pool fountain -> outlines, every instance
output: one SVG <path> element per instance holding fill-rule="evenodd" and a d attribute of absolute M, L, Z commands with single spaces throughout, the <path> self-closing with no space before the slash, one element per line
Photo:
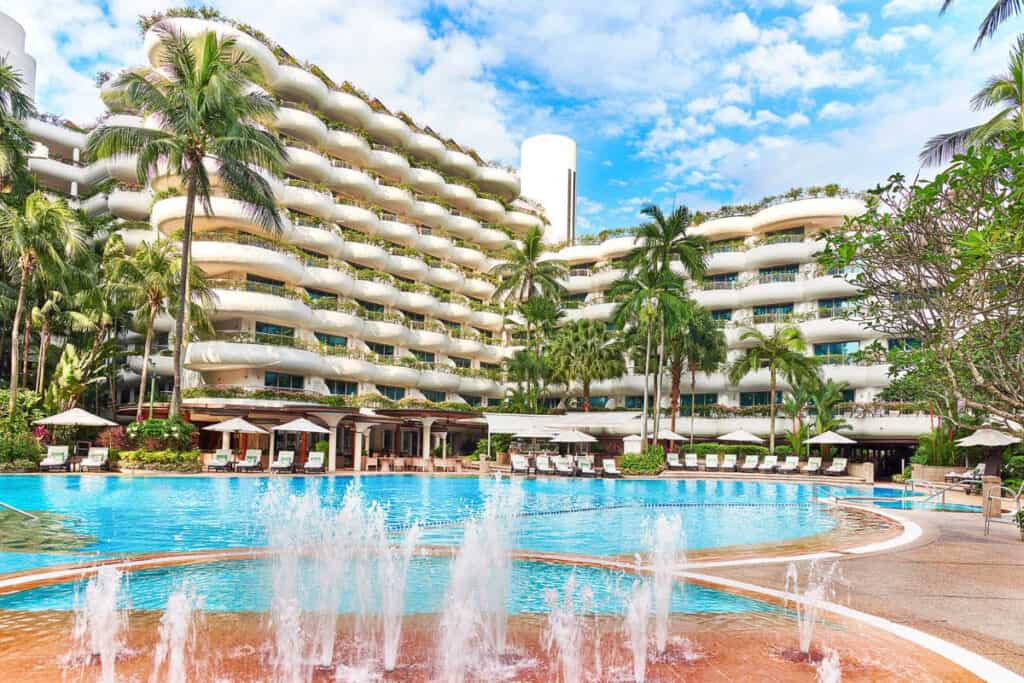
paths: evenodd
<path fill-rule="evenodd" d="M 638 579 L 633 582 L 631 590 L 626 602 L 623 624 L 623 629 L 628 639 L 632 662 L 633 682 L 642 683 L 646 680 L 649 617 L 651 606 L 651 590 L 649 581 Z"/>
<path fill-rule="evenodd" d="M 203 680 L 202 658 L 197 647 L 197 619 L 201 619 L 203 600 L 185 582 L 168 599 L 166 608 L 160 620 L 159 640 L 155 649 L 152 672 L 148 683 L 186 683 L 189 679 L 196 680 Z"/>
<path fill-rule="evenodd" d="M 653 578 L 652 583 L 653 605 L 655 616 L 655 641 L 658 654 L 664 654 L 667 645 L 669 616 L 673 586 L 685 568 L 685 542 L 682 517 L 678 514 L 667 516 L 659 513 L 649 534 L 648 541 Z"/>
<path fill-rule="evenodd" d="M 806 659 L 812 659 L 811 646 L 820 608 L 823 602 L 834 599 L 836 584 L 843 582 L 838 562 L 832 562 L 826 565 L 814 559 L 808 566 L 806 584 L 801 592 L 799 578 L 799 571 L 795 563 L 788 563 L 784 590 L 791 596 L 795 607 L 799 638 L 799 654 Z M 787 604 L 791 601 L 787 597 Z"/>
<path fill-rule="evenodd" d="M 126 624 L 127 612 L 121 608 L 123 573 L 114 565 L 101 566 L 85 586 L 84 597 L 76 613 L 72 639 L 77 645 L 76 650 L 80 652 L 85 649 L 85 663 L 95 659 L 99 661 L 101 670 L 100 679 L 103 683 L 116 683 L 116 658 L 122 647 L 122 637 Z"/>

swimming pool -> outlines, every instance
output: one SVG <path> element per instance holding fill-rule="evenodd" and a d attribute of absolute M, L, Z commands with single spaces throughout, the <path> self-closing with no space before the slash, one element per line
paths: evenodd
<path fill-rule="evenodd" d="M 316 492 L 325 505 L 339 506 L 353 477 L 166 476 L 0 475 L 0 500 L 27 511 L 46 513 L 48 528 L 71 535 L 48 547 L 39 534 L 18 536 L 14 531 L 27 529 L 24 521 L 7 512 L 0 520 L 0 573 L 65 563 L 158 552 L 175 552 L 266 545 L 265 529 L 256 519 L 256 504 L 271 486 L 295 495 Z M 767 481 L 528 479 L 514 482 L 523 489 L 523 516 L 513 546 L 527 550 L 604 555 L 631 554 L 640 550 L 643 524 L 661 506 L 671 506 L 682 514 L 688 549 L 780 541 L 832 530 L 835 519 L 816 503 L 809 484 Z M 480 511 L 489 492 L 513 482 L 476 477 L 427 477 L 397 474 L 359 478 L 365 499 L 383 504 L 389 525 L 398 528 L 416 521 L 425 527 L 423 543 L 457 545 L 462 533 L 460 522 Z M 868 487 L 837 487 L 818 484 L 817 496 L 872 495 Z"/>

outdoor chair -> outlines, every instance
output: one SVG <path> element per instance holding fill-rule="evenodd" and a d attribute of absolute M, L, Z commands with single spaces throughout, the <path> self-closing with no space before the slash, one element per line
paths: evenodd
<path fill-rule="evenodd" d="M 109 449 L 104 447 L 91 447 L 86 458 L 81 461 L 79 466 L 82 471 L 98 471 L 109 468 L 108 460 L 109 456 Z"/>
<path fill-rule="evenodd" d="M 528 460 L 524 455 L 518 454 L 513 454 L 511 457 L 511 472 L 519 474 L 529 474 L 530 469 Z"/>
<path fill-rule="evenodd" d="M 538 455 L 535 460 L 535 472 L 543 474 L 553 474 L 554 470 L 551 464 L 549 455 Z"/>
<path fill-rule="evenodd" d="M 798 471 L 799 460 L 798 456 L 787 456 L 785 463 L 778 467 L 778 472 L 781 473 L 792 474 Z"/>
<path fill-rule="evenodd" d="M 719 458 L 718 454 L 714 453 L 708 453 L 705 458 L 705 471 L 715 471 L 719 469 Z"/>
<path fill-rule="evenodd" d="M 575 476 L 575 466 L 571 457 L 572 456 L 564 456 L 556 459 L 554 464 L 556 473 L 563 476 Z"/>
<path fill-rule="evenodd" d="M 801 470 L 802 473 L 807 474 L 819 474 L 821 470 L 822 457 L 809 457 L 806 465 Z"/>
<path fill-rule="evenodd" d="M 272 473 L 289 472 L 294 472 L 294 451 L 286 450 L 284 451 L 279 451 L 275 460 L 270 464 L 269 468 Z"/>
<path fill-rule="evenodd" d="M 247 472 L 262 471 L 262 449 L 247 449 L 244 456 L 244 459 L 235 465 L 235 470 L 239 472 Z"/>
<path fill-rule="evenodd" d="M 604 477 L 609 478 L 620 478 L 624 475 L 618 470 L 616 462 L 613 458 L 603 458 L 602 471 Z"/>
<path fill-rule="evenodd" d="M 778 464 L 778 457 L 773 455 L 767 455 L 762 464 L 757 467 L 758 471 L 768 473 L 774 472 Z"/>
<path fill-rule="evenodd" d="M 54 446 L 49 446 L 45 458 L 40 462 L 39 467 L 41 471 L 50 471 L 59 470 L 70 471 L 70 466 L 69 447 L 66 445 L 58 445 Z"/>
<path fill-rule="evenodd" d="M 736 471 L 737 467 L 737 454 L 728 453 L 727 454 L 723 454 L 720 469 L 727 471 Z"/>
<path fill-rule="evenodd" d="M 594 469 L 593 456 L 580 456 L 578 463 L 578 475 L 584 477 L 596 477 L 596 470 Z"/>
<path fill-rule="evenodd" d="M 747 455 L 740 469 L 744 472 L 756 472 L 758 469 L 759 456 L 755 455 Z"/>
<path fill-rule="evenodd" d="M 830 466 L 824 473 L 829 476 L 841 476 L 846 474 L 847 470 L 847 458 L 834 458 Z"/>
<path fill-rule="evenodd" d="M 671 452 L 666 454 L 666 462 L 668 470 L 683 470 L 684 466 L 679 460 L 679 454 L 675 452 Z"/>
<path fill-rule="evenodd" d="M 684 456 L 684 465 L 686 470 L 696 471 L 699 470 L 698 455 L 695 453 L 686 453 Z"/>
<path fill-rule="evenodd" d="M 206 467 L 207 471 L 227 471 L 230 467 L 232 454 L 230 450 L 222 449 L 214 452 Z"/>
<path fill-rule="evenodd" d="M 306 463 L 303 465 L 302 470 L 305 473 L 325 473 L 325 461 L 324 463 L 325 454 L 321 451 L 313 451 L 308 454 Z"/>

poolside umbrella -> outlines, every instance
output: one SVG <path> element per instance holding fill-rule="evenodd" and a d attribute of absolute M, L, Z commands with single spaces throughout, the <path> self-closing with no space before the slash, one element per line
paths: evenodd
<path fill-rule="evenodd" d="M 851 445 L 856 443 L 856 441 L 832 431 L 829 430 L 806 440 L 805 444 L 808 444 L 808 456 L 810 452 L 810 445 Z"/>
<path fill-rule="evenodd" d="M 759 444 L 764 442 L 765 440 L 744 430 L 736 430 L 725 435 L 719 436 L 718 440 L 727 442 L 738 443 L 750 443 Z M 739 449 L 739 454 L 742 454 L 742 448 Z"/>
<path fill-rule="evenodd" d="M 552 433 L 537 429 L 527 429 L 523 431 L 513 434 L 513 438 L 529 440 L 531 444 L 531 449 L 536 450 L 537 442 L 539 440 L 549 440 L 553 437 Z"/>
<path fill-rule="evenodd" d="M 955 442 L 960 447 L 983 447 L 988 449 L 988 456 L 986 460 L 985 475 L 994 476 L 998 474 L 1001 463 L 1001 452 L 1006 447 L 1020 442 L 1020 439 L 991 428 L 980 428 L 969 436 L 962 438 Z"/>
<path fill-rule="evenodd" d="M 686 440 L 686 438 L 670 430 L 666 429 L 661 429 L 657 435 L 657 440 L 672 441 L 682 441 Z"/>
<path fill-rule="evenodd" d="M 111 421 L 95 415 L 79 408 L 74 408 L 46 418 L 35 420 L 33 424 L 53 426 L 105 427 L 117 426 L 117 423 Z"/>
<path fill-rule="evenodd" d="M 207 431 L 222 432 L 224 436 L 223 448 L 228 448 L 229 444 L 229 433 L 237 432 L 241 434 L 267 434 L 267 431 L 241 418 L 234 418 L 202 428 Z"/>
<path fill-rule="evenodd" d="M 287 423 L 275 426 L 271 429 L 275 431 L 285 431 L 330 434 L 329 430 L 305 418 L 298 418 Z"/>
<path fill-rule="evenodd" d="M 550 439 L 554 443 L 577 444 L 586 443 L 592 443 L 597 442 L 596 438 L 588 434 L 575 430 L 569 430 L 560 432 Z"/>

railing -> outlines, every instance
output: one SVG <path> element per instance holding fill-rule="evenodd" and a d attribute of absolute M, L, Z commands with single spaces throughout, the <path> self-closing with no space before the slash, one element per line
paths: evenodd
<path fill-rule="evenodd" d="M 792 312 L 787 312 L 785 313 L 776 313 L 754 314 L 750 318 L 753 324 L 780 323 L 787 323 L 792 322 L 798 319 L 798 315 Z"/>
<path fill-rule="evenodd" d="M 850 312 L 849 308 L 843 307 L 819 307 L 817 310 L 817 317 L 820 319 L 845 318 L 849 317 Z"/>
<path fill-rule="evenodd" d="M 740 288 L 741 284 L 738 280 L 705 280 L 698 285 L 703 290 L 707 291 L 722 290 L 732 290 Z"/>
<path fill-rule="evenodd" d="M 759 284 L 782 283 L 791 283 L 796 281 L 798 276 L 798 272 L 779 272 L 775 273 L 759 273 L 757 277 L 757 281 Z"/>
<path fill-rule="evenodd" d="M 803 234 L 781 234 L 773 235 L 769 234 L 764 236 L 760 243 L 762 245 L 787 244 L 803 242 L 807 237 Z"/>
<path fill-rule="evenodd" d="M 210 288 L 270 294 L 304 302 L 309 302 L 309 296 L 291 287 L 280 285 L 273 285 L 242 280 L 224 279 L 210 279 L 207 283 Z"/>
<path fill-rule="evenodd" d="M 853 354 L 825 354 L 814 356 L 823 365 L 860 365 L 865 364 L 859 355 Z"/>
<path fill-rule="evenodd" d="M 724 253 L 733 253 L 746 251 L 747 247 L 744 241 L 742 239 L 738 240 L 734 240 L 718 242 L 712 242 L 709 246 L 709 254 Z"/>
<path fill-rule="evenodd" d="M 589 277 L 592 273 L 591 269 L 587 268 L 574 268 L 569 270 L 569 275 L 572 277 Z"/>

